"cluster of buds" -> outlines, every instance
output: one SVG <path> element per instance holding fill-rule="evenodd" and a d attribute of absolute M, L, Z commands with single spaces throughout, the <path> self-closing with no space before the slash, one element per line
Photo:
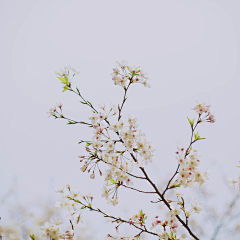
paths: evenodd
<path fill-rule="evenodd" d="M 140 67 L 135 67 L 131 68 L 126 61 L 124 61 L 120 62 L 122 63 L 118 62 L 117 63 L 118 66 L 113 69 L 113 73 L 111 75 L 115 85 L 118 85 L 124 87 L 122 88 L 126 88 L 128 84 L 133 83 L 140 83 L 147 87 L 150 87 L 149 83 L 148 85 L 148 80 L 147 73 L 144 73 L 144 71 L 140 69 L 138 68 Z"/>

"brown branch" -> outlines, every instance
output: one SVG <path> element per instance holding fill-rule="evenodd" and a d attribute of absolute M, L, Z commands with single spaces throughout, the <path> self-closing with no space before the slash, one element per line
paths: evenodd
<path fill-rule="evenodd" d="M 124 104 L 127 99 L 126 96 L 128 90 L 130 85 L 131 85 L 131 80 L 133 79 L 131 78 L 129 83 L 126 89 L 125 87 L 124 90 L 125 91 L 123 101 L 121 107 L 118 107 L 119 111 L 118 122 L 121 118 L 121 112 Z"/>
<path fill-rule="evenodd" d="M 181 164 L 179 164 L 176 171 L 172 177 L 169 181 L 165 189 L 162 194 L 164 197 L 165 192 L 170 189 L 172 188 L 169 188 L 169 186 L 174 177 L 177 175 L 180 165 Z"/>
<path fill-rule="evenodd" d="M 146 172 L 144 168 L 143 167 L 139 167 L 141 171 L 142 171 L 146 178 L 146 179 L 152 186 L 153 187 L 160 198 L 165 204 L 168 208 L 169 210 L 173 210 L 172 209 L 170 205 L 165 198 L 160 192 L 156 186 L 149 177 Z M 181 221 L 181 223 L 192 237 L 193 237 L 197 240 L 199 240 L 199 239 L 191 230 L 188 226 L 181 218 L 179 215 L 176 215 L 177 218 L 180 223 Z M 137 160 L 133 154 L 132 153 L 130 154 L 135 162 L 137 162 Z"/>
<path fill-rule="evenodd" d="M 122 184 L 119 186 L 122 186 L 136 191 L 143 193 L 148 193 L 146 194 L 151 193 L 155 194 L 157 192 L 147 192 L 136 189 Z"/>
<path fill-rule="evenodd" d="M 142 231 L 140 232 L 144 232 L 152 235 L 158 236 L 158 234 L 147 230 L 145 227 L 145 229 L 141 229 L 143 228 L 137 226 L 133 223 L 130 223 L 130 222 L 119 217 L 117 217 L 111 216 L 105 213 L 99 209 L 98 208 L 96 209 L 94 208 L 90 205 L 91 206 L 87 205 L 86 205 L 80 201 L 72 198 L 70 197 L 67 198 L 70 200 L 72 200 L 76 202 L 81 204 L 82 205 L 86 208 L 87 208 L 92 211 L 98 212 L 104 215 L 104 217 L 114 219 L 115 221 L 116 222 L 127 223 L 131 225 L 140 230 Z"/>
<path fill-rule="evenodd" d="M 94 155 L 95 159 L 98 159 L 100 161 L 105 162 L 103 163 L 111 165 L 117 168 L 122 171 L 123 171 L 121 168 L 116 166 L 111 163 L 109 163 L 100 158 L 96 155 Z M 140 177 L 132 174 L 128 172 L 126 172 L 127 174 L 133 177 L 140 179 L 147 179 L 144 177 Z"/>

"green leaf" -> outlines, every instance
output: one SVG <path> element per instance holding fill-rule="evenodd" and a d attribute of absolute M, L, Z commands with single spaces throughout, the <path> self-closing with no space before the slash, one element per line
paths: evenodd
<path fill-rule="evenodd" d="M 36 238 L 34 234 L 32 235 L 28 235 L 30 236 L 32 240 L 36 240 Z"/>
<path fill-rule="evenodd" d="M 188 117 L 189 124 L 190 122 L 191 127 L 193 127 L 194 123 L 194 119 L 192 120 L 191 121 Z"/>
<path fill-rule="evenodd" d="M 82 206 L 81 209 L 85 209 L 85 206 Z"/>
<path fill-rule="evenodd" d="M 87 147 L 91 145 L 90 141 L 89 143 L 88 141 L 86 144 Z"/>
<path fill-rule="evenodd" d="M 111 183 L 116 184 L 116 182 L 112 177 L 110 180 Z"/>
<path fill-rule="evenodd" d="M 195 135 L 195 141 L 199 140 L 200 138 L 198 131 Z"/>
<path fill-rule="evenodd" d="M 68 88 L 67 84 L 66 87 L 65 85 L 62 92 L 66 91 Z"/>
<path fill-rule="evenodd" d="M 69 120 L 70 121 L 66 124 L 76 124 L 76 123 Z"/>
<path fill-rule="evenodd" d="M 63 78 L 62 77 L 58 77 L 58 79 L 59 79 L 63 82 L 61 83 L 67 84 L 68 82 L 68 78 L 67 77 Z"/>

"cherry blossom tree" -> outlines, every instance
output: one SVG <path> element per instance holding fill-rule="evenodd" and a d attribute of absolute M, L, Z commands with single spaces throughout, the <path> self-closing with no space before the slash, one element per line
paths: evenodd
<path fill-rule="evenodd" d="M 61 221 L 46 222 L 41 228 L 44 237 L 54 240 L 59 239 L 74 239 L 74 224 L 80 223 L 82 212 L 88 210 L 99 213 L 104 217 L 110 219 L 115 225 L 116 230 L 122 225 L 127 225 L 135 229 L 139 232 L 133 236 L 119 236 L 106 235 L 106 239 L 140 239 L 142 233 L 157 237 L 156 239 L 174 240 L 200 239 L 192 229 L 189 220 L 193 214 L 198 214 L 203 210 L 203 205 L 194 196 L 191 203 L 187 203 L 182 192 L 182 188 L 190 188 L 194 185 L 201 186 L 209 179 L 209 172 L 201 169 L 200 162 L 200 156 L 195 148 L 195 142 L 205 139 L 199 135 L 198 126 L 207 123 L 215 123 L 215 118 L 210 108 L 206 103 L 197 103 L 193 109 L 196 113 L 196 117 L 192 120 L 188 118 L 190 129 L 190 140 L 188 146 L 178 146 L 176 152 L 176 165 L 174 174 L 169 179 L 163 191 L 161 191 L 153 181 L 147 170 L 147 164 L 154 164 L 154 153 L 155 149 L 153 145 L 139 127 L 138 120 L 135 116 L 130 115 L 126 117 L 123 116 L 123 108 L 128 97 L 128 90 L 136 84 L 141 84 L 145 87 L 150 88 L 148 74 L 139 67 L 130 67 L 126 61 L 116 63 L 111 76 L 114 84 L 117 85 L 123 89 L 123 98 L 121 104 L 108 106 L 101 104 L 97 107 L 85 98 L 80 90 L 72 85 L 72 81 L 75 76 L 79 74 L 73 67 L 66 67 L 55 73 L 63 85 L 63 92 L 69 91 L 77 95 L 80 99 L 82 104 L 87 106 L 91 111 L 91 115 L 88 121 L 77 121 L 70 118 L 65 115 L 63 109 L 63 104 L 59 103 L 48 112 L 49 116 L 67 121 L 67 124 L 81 124 L 86 126 L 92 128 L 93 132 L 91 139 L 80 140 L 80 144 L 85 144 L 86 154 L 80 155 L 81 171 L 89 173 L 91 179 L 95 179 L 96 173 L 103 177 L 103 185 L 101 195 L 110 205 L 117 206 L 119 202 L 119 196 L 122 188 L 127 188 L 142 194 L 150 194 L 158 200 L 151 203 L 162 204 L 167 211 L 166 217 L 160 213 L 155 216 L 151 216 L 152 220 L 149 219 L 143 209 L 127 219 L 112 215 L 101 210 L 94 201 L 94 196 L 90 194 L 80 194 L 80 192 L 74 190 L 68 185 L 56 191 L 62 195 L 63 200 L 55 203 L 57 208 L 64 209 L 68 209 L 71 213 L 72 219 L 70 220 L 71 230 L 64 233 L 61 232 L 59 227 Z M 148 183 L 150 190 L 146 191 L 134 187 L 134 181 L 144 181 Z M 190 238 L 182 238 L 178 232 L 181 228 L 186 230 Z M 174 196 L 171 200 L 165 196 L 167 192 L 173 192 Z M 31 235 L 31 239 L 35 239 L 35 235 Z"/>

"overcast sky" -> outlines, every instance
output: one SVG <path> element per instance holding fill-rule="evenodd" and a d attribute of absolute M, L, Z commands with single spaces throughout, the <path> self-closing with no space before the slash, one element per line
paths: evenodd
<path fill-rule="evenodd" d="M 237 178 L 239 171 L 236 167 L 239 161 L 240 133 L 239 123 L 240 81 L 240 32 L 239 23 L 240 2 L 232 0 L 156 1 L 111 0 L 91 1 L 16 0 L 2 2 L 0 9 L 1 88 L 0 99 L 1 128 L 0 175 L 1 188 L 0 196 L 4 196 L 13 182 L 13 178 L 17 176 L 19 200 L 26 203 L 31 200 L 47 197 L 57 187 L 69 183 L 73 188 L 82 192 L 91 191 L 98 197 L 100 193 L 101 181 L 90 180 L 88 174 L 80 172 L 81 165 L 77 156 L 84 154 L 84 148 L 76 144 L 82 139 L 90 140 L 92 130 L 83 126 L 67 126 L 64 121 L 48 118 L 46 112 L 61 100 L 65 114 L 77 120 L 86 120 L 91 111 L 79 103 L 78 98 L 69 92 L 62 93 L 62 86 L 59 80 L 55 77 L 54 72 L 64 66 L 70 65 L 82 73 L 74 79 L 73 85 L 77 85 L 87 99 L 97 106 L 99 102 L 119 104 L 122 100 L 124 90 L 113 84 L 110 74 L 116 61 L 127 60 L 131 66 L 139 66 L 149 73 L 151 89 L 139 85 L 131 87 L 124 113 L 126 118 L 131 111 L 139 118 L 139 126 L 154 144 L 157 149 L 153 163 L 147 167 L 155 182 L 159 184 L 167 180 L 176 169 L 177 165 L 174 154 L 179 141 L 188 146 L 190 138 L 190 129 L 187 119 L 195 117 L 192 109 L 197 101 L 209 103 L 216 116 L 216 123 L 202 125 L 199 130 L 200 134 L 205 140 L 194 145 L 201 156 L 200 170 L 211 169 L 209 189 L 214 195 L 220 212 L 224 203 L 231 200 L 232 196 L 228 188 L 222 185 L 228 176 Z M 133 197 L 129 201 L 135 204 L 133 208 L 139 209 L 144 203 Z M 121 196 L 124 202 L 119 207 L 126 205 L 129 192 L 123 191 Z M 104 201 L 99 198 L 99 207 Z M 101 231 L 102 236 L 108 232 Z M 3 215 L 4 209 L 0 208 Z"/>

